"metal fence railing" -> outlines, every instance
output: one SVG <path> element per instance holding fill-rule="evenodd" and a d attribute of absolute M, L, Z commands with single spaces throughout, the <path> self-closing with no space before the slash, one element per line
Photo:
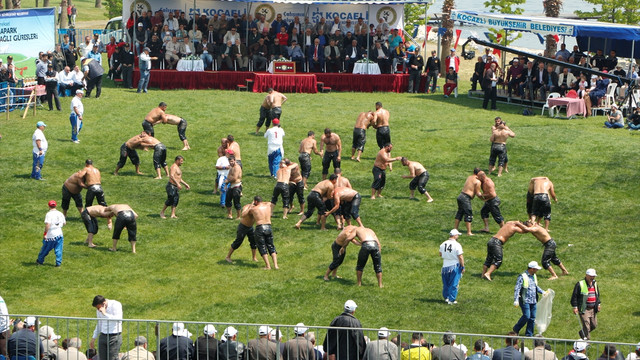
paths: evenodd
<path fill-rule="evenodd" d="M 117 335 L 104 335 L 122 337 L 117 356 L 113 351 L 104 360 L 143 360 L 138 357 L 134 359 L 129 351 L 141 344 L 141 335 L 147 340 L 146 349 L 159 360 L 318 360 L 324 353 L 323 342 L 327 341 L 330 348 L 336 348 L 336 360 L 362 360 L 365 353 L 364 360 L 401 359 L 403 348 L 407 348 L 412 342 L 412 334 L 420 332 L 424 338 L 418 341 L 425 347 L 410 351 L 424 351 L 434 346 L 441 348 L 434 353 L 434 360 L 460 359 L 460 352 L 465 353 L 464 357 L 474 354 L 474 343 L 479 339 L 487 345 L 485 353 L 491 358 L 494 349 L 504 348 L 508 338 L 504 335 L 496 335 L 413 330 L 360 328 L 333 328 L 326 326 L 187 321 L 143 320 L 125 319 L 121 320 L 108 320 L 112 325 L 121 322 Z M 42 350 L 32 344 L 34 359 L 40 359 L 41 351 L 51 360 L 84 360 L 79 355 L 89 348 L 98 319 L 54 316 L 36 316 L 35 335 L 41 337 L 44 346 Z M 539 347 L 543 339 L 547 348 L 555 353 L 555 359 L 547 352 L 535 352 L 526 360 L 560 360 L 572 351 L 576 339 L 533 338 L 517 337 L 520 352 L 525 354 L 534 348 L 533 340 L 537 340 Z M 613 342 L 589 341 L 585 355 L 590 359 L 597 359 L 610 344 L 614 345 L 619 353 L 618 360 L 636 351 L 636 344 Z M 24 340 L 9 341 L 8 353 L 13 355 L 30 347 Z M 453 347 L 443 346 L 444 336 L 456 338 Z M 8 315 L 13 319 L 17 319 L 14 325 L 26 319 L 28 315 Z M 305 352 L 310 342 L 313 349 L 313 357 Z M 56 343 L 46 337 L 60 336 Z M 96 352 L 88 351 L 88 359 L 94 356 Z M 100 339 L 95 341 L 95 349 L 99 347 Z M 391 351 L 397 356 L 389 357 Z M 206 337 L 212 334 L 216 339 Z M 27 360 L 26 356 L 17 360 Z M 493 360 L 513 360 L 505 358 Z M 63 342 L 67 350 L 62 349 Z M 177 333 L 182 336 L 171 336 Z M 363 336 L 367 342 L 361 341 Z"/>

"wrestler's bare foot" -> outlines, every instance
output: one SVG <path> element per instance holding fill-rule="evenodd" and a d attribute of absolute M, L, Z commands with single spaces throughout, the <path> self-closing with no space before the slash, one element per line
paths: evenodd
<path fill-rule="evenodd" d="M 322 231 L 326 231 L 329 230 L 325 227 L 321 227 L 320 231 L 321 230 Z"/>
<path fill-rule="evenodd" d="M 304 215 L 304 212 L 302 211 L 300 212 L 296 215 L 300 216 Z"/>
<path fill-rule="evenodd" d="M 279 270 L 279 267 L 278 266 L 274 266 L 274 269 Z"/>
<path fill-rule="evenodd" d="M 338 279 L 342 279 L 342 277 L 337 275 L 334 275 L 334 278 Z"/>
<path fill-rule="evenodd" d="M 271 267 L 265 267 L 263 268 L 261 269 L 263 270 L 271 270 Z"/>
<path fill-rule="evenodd" d="M 136 251 L 134 250 L 131 251 L 133 252 L 131 253 L 136 254 Z"/>
<path fill-rule="evenodd" d="M 488 228 L 484 228 L 480 230 L 479 231 L 479 232 L 484 233 L 489 233 L 490 230 Z"/>
<path fill-rule="evenodd" d="M 470 232 L 469 233 L 468 231 L 467 236 L 474 236 L 474 234 Z"/>
<path fill-rule="evenodd" d="M 256 258 L 252 258 L 252 261 L 257 262 L 258 262 L 258 259 Z"/>
<path fill-rule="evenodd" d="M 371 200 L 375 200 L 377 198 L 375 196 L 371 196 Z"/>
<path fill-rule="evenodd" d="M 356 284 L 358 285 L 357 286 L 361 287 L 362 285 L 362 283 L 360 282 Z"/>
<path fill-rule="evenodd" d="M 113 175 L 118 176 L 118 172 L 114 172 Z"/>
<path fill-rule="evenodd" d="M 409 199 L 412 200 L 416 200 L 418 199 L 414 196 L 410 196 Z"/>
<path fill-rule="evenodd" d="M 287 216 L 283 216 L 283 219 L 288 219 L 288 217 Z"/>
<path fill-rule="evenodd" d="M 89 249 L 90 248 L 94 248 L 98 246 L 92 243 L 90 244 L 88 244 Z"/>
<path fill-rule="evenodd" d="M 109 223 L 108 222 L 107 227 L 110 231 L 112 229 L 112 225 L 113 224 Z"/>
<path fill-rule="evenodd" d="M 230 257 L 225 257 L 225 259 L 228 263 L 233 264 L 233 262 Z"/>
<path fill-rule="evenodd" d="M 433 202 L 435 200 L 432 198 L 430 198 L 426 201 L 429 203 Z"/>
<path fill-rule="evenodd" d="M 191 148 L 188 146 L 183 147 L 181 150 L 186 151 L 186 150 L 190 150 Z"/>
<path fill-rule="evenodd" d="M 227 219 L 234 219 L 233 216 L 227 216 Z"/>
<path fill-rule="evenodd" d="M 380 194 L 379 193 L 378 198 L 384 198 L 384 196 Z"/>
<path fill-rule="evenodd" d="M 489 280 L 487 281 L 492 281 L 492 280 L 489 274 L 483 274 L 482 277 L 482 279 Z"/>
<path fill-rule="evenodd" d="M 503 174 L 498 174 L 497 177 L 501 177 L 502 175 Z"/>
<path fill-rule="evenodd" d="M 179 218 L 175 215 L 172 215 L 171 217 L 172 219 L 176 219 Z"/>
<path fill-rule="evenodd" d="M 380 284 L 379 287 L 380 288 L 384 288 L 384 285 Z"/>
<path fill-rule="evenodd" d="M 145 174 L 139 171 L 137 171 L 136 174 L 139 175 L 143 175 Z"/>
<path fill-rule="evenodd" d="M 553 276 L 547 279 L 550 281 L 558 279 L 558 276 Z"/>
<path fill-rule="evenodd" d="M 156 177 L 153 179 L 162 179 L 162 177 L 160 176 Z"/>
<path fill-rule="evenodd" d="M 355 161 L 360 162 L 361 162 L 360 158 L 356 158 Z"/>
<path fill-rule="evenodd" d="M 326 276 L 324 276 L 323 279 L 325 281 L 330 281 L 330 279 Z"/>
<path fill-rule="evenodd" d="M 165 219 L 166 219 L 166 215 L 165 217 L 164 213 L 161 212 L 160 214 L 160 218 Z"/>
<path fill-rule="evenodd" d="M 569 272 L 567 270 L 563 270 L 562 273 L 562 275 L 569 275 Z"/>
<path fill-rule="evenodd" d="M 117 249 L 109 248 L 108 247 L 108 251 L 115 252 L 117 251 Z"/>

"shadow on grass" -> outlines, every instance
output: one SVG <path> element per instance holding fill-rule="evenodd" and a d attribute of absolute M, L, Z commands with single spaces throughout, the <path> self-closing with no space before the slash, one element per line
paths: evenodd
<path fill-rule="evenodd" d="M 222 259 L 218 261 L 217 262 L 218 265 L 239 266 L 247 268 L 257 268 L 261 267 L 265 264 L 264 263 L 256 262 L 249 260 L 233 259 L 233 263 L 229 263 L 224 259 Z"/>
<path fill-rule="evenodd" d="M 420 298 L 414 299 L 423 303 L 437 303 L 445 305 L 447 303 L 445 303 L 443 298 L 437 297 L 439 298 Z"/>
<path fill-rule="evenodd" d="M 16 174 L 15 173 L 14 178 L 21 179 L 29 179 L 31 178 L 30 174 Z"/>
<path fill-rule="evenodd" d="M 333 283 L 337 283 L 343 285 L 347 285 L 352 286 L 356 284 L 356 282 L 352 280 L 344 278 L 338 278 L 330 277 L 330 281 L 325 281 L 323 277 L 323 275 L 319 275 L 315 278 L 327 284 Z"/>
<path fill-rule="evenodd" d="M 521 273 L 515 272 L 500 272 L 496 271 L 491 274 L 492 281 L 493 279 L 494 281 L 496 277 L 514 277 L 520 274 Z M 482 275 L 481 271 L 476 273 L 467 273 L 469 277 L 470 276 L 476 278 L 482 279 Z"/>
<path fill-rule="evenodd" d="M 192 189 L 192 192 L 195 192 L 201 195 L 212 196 L 219 196 L 219 194 L 215 194 L 214 195 L 213 190 L 209 189 L 210 190 L 201 190 L 193 191 Z"/>
<path fill-rule="evenodd" d="M 204 206 L 218 208 L 220 208 L 220 204 L 216 202 L 200 202 L 197 204 Z"/>
<path fill-rule="evenodd" d="M 145 215 L 150 218 L 156 218 L 160 219 L 160 214 L 158 213 L 153 213 Z M 165 214 L 166 216 L 166 213 Z"/>
<path fill-rule="evenodd" d="M 632 315 L 638 317 L 640 317 L 640 311 L 635 311 L 637 312 L 633 312 Z"/>
<path fill-rule="evenodd" d="M 243 176 L 251 176 L 257 178 L 271 178 L 271 176 L 267 174 L 260 174 L 248 173 L 244 173 Z"/>

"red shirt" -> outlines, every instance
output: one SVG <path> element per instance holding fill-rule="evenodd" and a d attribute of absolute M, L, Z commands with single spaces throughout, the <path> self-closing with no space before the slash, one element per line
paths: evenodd
<path fill-rule="evenodd" d="M 277 39 L 278 38 L 281 45 L 287 46 L 288 44 L 289 35 L 286 32 L 284 33 L 281 32 L 276 35 Z"/>

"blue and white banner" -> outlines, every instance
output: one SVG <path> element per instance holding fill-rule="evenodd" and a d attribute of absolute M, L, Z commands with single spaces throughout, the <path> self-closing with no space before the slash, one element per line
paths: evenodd
<path fill-rule="evenodd" d="M 139 15 L 144 11 L 153 11 L 162 10 L 166 14 L 170 11 L 178 10 L 186 12 L 188 19 L 194 14 L 204 14 L 209 18 L 215 14 L 221 15 L 225 14 L 228 19 L 232 18 L 233 14 L 241 15 L 249 12 L 255 18 L 256 14 L 265 15 L 266 22 L 270 24 L 275 18 L 277 14 L 282 14 L 284 20 L 288 23 L 292 22 L 295 16 L 299 16 L 301 24 L 305 16 L 309 16 L 311 23 L 318 23 L 323 16 L 329 24 L 333 21 L 334 16 L 338 16 L 343 24 L 349 18 L 354 25 L 356 20 L 361 17 L 368 23 L 378 24 L 378 18 L 384 18 L 391 28 L 401 28 L 403 24 L 403 5 L 377 4 L 344 4 L 340 3 L 332 4 L 306 4 L 291 2 L 254 2 L 207 0 L 197 0 L 195 9 L 193 0 L 123 0 L 123 20 L 125 24 L 131 13 L 135 12 Z"/>
<path fill-rule="evenodd" d="M 35 59 L 37 59 L 39 52 L 53 51 L 55 46 L 55 8 L 35 8 L 33 9 L 21 9 L 0 11 L 0 53 L 4 59 L 9 55 L 13 56 L 15 65 L 17 69 L 16 72 L 21 72 L 23 76 L 33 76 L 35 73 Z"/>
<path fill-rule="evenodd" d="M 574 26 L 560 23 L 553 23 L 537 21 L 520 18 L 512 18 L 507 14 L 479 13 L 464 11 L 452 10 L 451 15 L 451 20 L 487 27 L 500 28 L 508 30 L 527 31 L 544 35 L 558 35 L 575 36 L 575 31 Z"/>

